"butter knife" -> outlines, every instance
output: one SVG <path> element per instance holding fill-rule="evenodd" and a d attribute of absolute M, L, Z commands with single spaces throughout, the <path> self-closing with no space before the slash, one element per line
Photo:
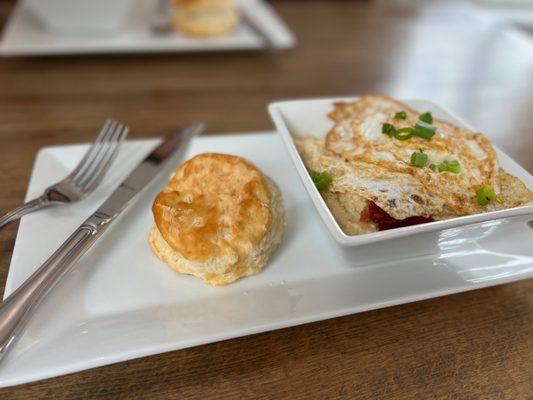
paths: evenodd
<path fill-rule="evenodd" d="M 96 211 L 80 225 L 72 235 L 55 251 L 49 259 L 0 305 L 0 361 L 22 332 L 23 328 L 33 312 L 48 293 L 74 265 L 81 256 L 90 248 L 106 229 L 128 205 L 158 174 L 170 160 L 181 154 L 192 137 L 202 132 L 204 128 L 203 123 L 194 123 L 169 136 L 142 161 Z"/>

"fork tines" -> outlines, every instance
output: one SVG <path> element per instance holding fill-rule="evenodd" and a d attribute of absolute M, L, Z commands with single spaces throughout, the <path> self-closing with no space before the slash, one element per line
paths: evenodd
<path fill-rule="evenodd" d="M 119 146 L 121 142 L 126 136 L 129 130 L 128 126 L 110 118 L 107 118 L 97 137 L 78 165 L 70 174 L 67 178 L 78 187 L 85 191 L 90 191 L 100 183 L 108 167 L 115 158 L 118 153 Z"/>

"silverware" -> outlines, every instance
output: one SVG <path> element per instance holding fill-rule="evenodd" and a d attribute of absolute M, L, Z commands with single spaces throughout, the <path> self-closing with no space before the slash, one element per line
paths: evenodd
<path fill-rule="evenodd" d="M 52 255 L 49 259 L 0 305 L 0 360 L 4 357 L 8 350 L 18 337 L 31 314 L 47 294 L 73 266 L 76 262 L 94 243 L 119 214 L 123 211 L 136 195 L 152 181 L 164 167 L 167 160 L 174 159 L 173 155 L 181 155 L 182 151 L 175 151 L 185 149 L 187 144 L 193 136 L 201 132 L 204 128 L 203 123 L 195 123 L 174 134 L 169 136 L 137 166 L 112 194 L 100 206 Z"/>
<path fill-rule="evenodd" d="M 94 190 L 102 180 L 105 174 L 118 152 L 121 143 L 128 133 L 128 127 L 112 119 L 107 119 L 97 137 L 89 149 L 73 171 L 65 178 L 61 181 L 47 188 L 41 196 L 26 203 L 9 212 L 0 218 L 0 229 L 9 223 L 16 220 L 29 213 L 49 206 L 74 202 L 84 198 Z"/>
<path fill-rule="evenodd" d="M 162 35 L 170 33 L 173 31 L 172 24 L 171 25 L 172 12 L 170 0 L 157 0 L 155 4 L 155 8 L 153 12 L 152 19 L 150 26 L 153 33 L 157 35 Z"/>

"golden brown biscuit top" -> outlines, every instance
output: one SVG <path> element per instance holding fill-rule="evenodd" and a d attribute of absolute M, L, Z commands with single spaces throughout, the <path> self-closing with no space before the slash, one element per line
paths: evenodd
<path fill-rule="evenodd" d="M 204 262 L 223 255 L 236 252 L 241 258 L 249 254 L 254 245 L 258 244 L 267 232 L 271 217 L 269 192 L 261 172 L 252 164 L 240 157 L 222 154 L 205 153 L 196 156 L 180 166 L 166 187 L 155 199 L 152 208 L 156 225 L 166 242 L 174 249 L 190 260 Z"/>

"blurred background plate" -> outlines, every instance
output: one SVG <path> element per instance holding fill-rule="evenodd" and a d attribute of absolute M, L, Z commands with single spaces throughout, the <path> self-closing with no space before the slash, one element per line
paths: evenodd
<path fill-rule="evenodd" d="M 64 34 L 45 27 L 33 12 L 34 2 L 19 2 L 10 17 L 0 43 L 0 56 L 60 55 L 99 53 L 137 53 L 182 52 L 237 50 L 258 50 L 265 48 L 265 44 L 255 31 L 243 20 L 233 33 L 226 36 L 213 38 L 199 38 L 189 37 L 177 32 L 165 34 L 153 34 L 151 27 L 158 0 L 132 0 L 129 10 L 116 34 L 111 35 L 104 29 L 101 34 L 75 33 Z M 287 27 L 267 3 L 260 0 L 239 0 L 238 6 L 267 36 L 276 48 L 282 49 L 294 46 L 295 38 Z"/>

